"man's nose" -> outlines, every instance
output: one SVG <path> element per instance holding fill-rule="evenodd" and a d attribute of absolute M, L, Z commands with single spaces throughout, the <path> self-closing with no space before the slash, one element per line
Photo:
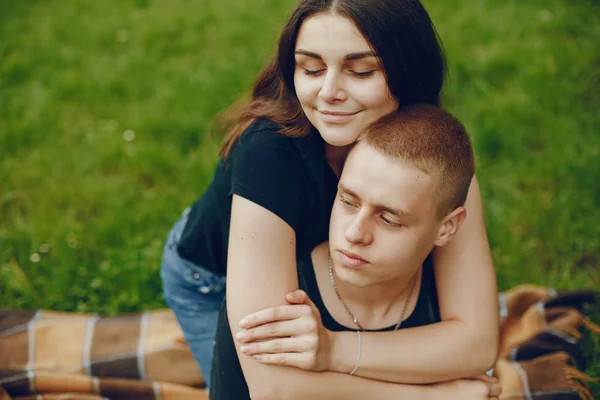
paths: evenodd
<path fill-rule="evenodd" d="M 347 227 L 345 233 L 345 237 L 348 242 L 352 244 L 370 244 L 373 236 L 371 230 L 370 223 L 367 215 L 364 213 L 358 212 L 360 213 L 355 214 L 349 225 Z"/>

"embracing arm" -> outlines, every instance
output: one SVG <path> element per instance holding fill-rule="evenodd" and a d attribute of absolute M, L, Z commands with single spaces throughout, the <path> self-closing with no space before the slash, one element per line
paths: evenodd
<path fill-rule="evenodd" d="M 289 225 L 266 209 L 250 201 L 235 195 L 233 201 L 229 243 L 227 289 L 227 305 L 230 327 L 234 336 L 240 330 L 238 322 L 247 314 L 272 306 L 284 303 L 285 294 L 298 287 L 295 256 L 295 234 Z M 408 398 L 427 398 L 434 387 L 401 385 L 375 381 L 333 372 L 316 373 L 283 366 L 274 366 L 262 364 L 250 356 L 244 355 L 236 345 L 236 350 L 252 399 L 304 399 L 309 398 L 332 399 L 362 398 L 389 399 L 404 396 Z"/>
<path fill-rule="evenodd" d="M 362 357 L 356 374 L 363 377 L 393 382 L 414 383 L 429 383 L 472 376 L 483 373 L 493 365 L 497 354 L 499 328 L 498 317 L 496 280 L 487 237 L 478 183 L 474 177 L 466 200 L 467 217 L 458 232 L 447 245 L 434 250 L 434 267 L 442 322 L 430 325 L 393 332 L 363 333 Z M 351 332 L 336 333 L 332 351 L 332 371 L 349 371 L 355 366 L 356 340 Z"/>

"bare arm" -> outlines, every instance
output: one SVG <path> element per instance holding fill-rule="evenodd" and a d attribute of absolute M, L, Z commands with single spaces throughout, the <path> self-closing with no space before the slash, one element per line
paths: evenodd
<path fill-rule="evenodd" d="M 227 301 L 229 321 L 233 336 L 239 331 L 239 320 L 249 313 L 282 303 L 286 293 L 298 287 L 295 256 L 295 235 L 291 227 L 269 211 L 243 198 L 234 195 L 232 207 L 228 262 Z M 390 384 L 333 372 L 315 373 L 288 367 L 264 365 L 239 351 L 239 346 L 235 347 L 252 399 L 304 399 L 309 398 L 332 399 L 364 398 L 381 399 L 390 399 L 405 396 L 409 398 L 428 398 L 431 387 Z"/>
<path fill-rule="evenodd" d="M 467 217 L 462 226 L 452 240 L 444 247 L 434 249 L 434 265 L 442 322 L 436 324 L 393 332 L 364 333 L 361 362 L 356 374 L 363 377 L 393 382 L 412 383 L 429 383 L 472 376 L 482 373 L 492 366 L 497 354 L 499 328 L 498 324 L 497 291 L 495 275 L 485 228 L 480 192 L 475 178 L 471 185 L 466 203 Z M 332 352 L 332 370 L 343 372 L 353 370 L 356 360 L 356 340 L 353 332 L 338 332 L 335 336 Z"/>
<path fill-rule="evenodd" d="M 228 254 L 226 299 L 229 322 L 234 337 L 239 330 L 238 322 L 246 314 L 271 306 L 282 304 L 286 292 L 296 289 L 298 285 L 296 270 L 295 253 L 296 238 L 293 229 L 280 218 L 266 209 L 244 198 L 234 195 L 232 201 Z M 252 358 L 242 354 L 237 347 L 236 351 L 251 394 L 262 393 L 266 382 L 271 382 L 275 379 L 269 378 L 270 370 Z"/>
<path fill-rule="evenodd" d="M 368 399 L 372 400 L 405 399 L 434 400 L 497 400 L 501 390 L 498 383 L 487 384 L 482 381 L 474 380 L 460 380 L 431 385 L 408 385 L 382 382 L 334 372 L 314 372 L 301 370 L 297 368 L 268 366 L 278 371 L 270 371 L 271 382 L 268 382 L 269 387 L 258 392 L 251 392 L 251 399 L 256 400 L 303 400 L 310 399 L 327 400 Z"/>

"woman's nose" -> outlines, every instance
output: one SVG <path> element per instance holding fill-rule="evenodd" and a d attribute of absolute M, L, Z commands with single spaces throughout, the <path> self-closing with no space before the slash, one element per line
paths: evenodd
<path fill-rule="evenodd" d="M 321 89 L 319 95 L 323 100 L 330 103 L 338 101 L 344 101 L 346 98 L 346 94 L 343 88 L 343 79 L 338 72 L 329 70 L 325 75 Z"/>

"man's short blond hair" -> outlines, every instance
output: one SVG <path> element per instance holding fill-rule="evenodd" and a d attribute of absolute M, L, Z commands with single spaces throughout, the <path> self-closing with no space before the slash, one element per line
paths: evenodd
<path fill-rule="evenodd" d="M 438 217 L 442 218 L 458 207 L 463 206 L 475 171 L 475 162 L 471 142 L 463 125 L 449 113 L 436 106 L 423 104 L 399 109 L 375 122 L 360 136 L 359 142 L 365 143 L 386 156 L 403 161 L 419 169 L 434 179 L 436 198 L 438 205 Z"/>

